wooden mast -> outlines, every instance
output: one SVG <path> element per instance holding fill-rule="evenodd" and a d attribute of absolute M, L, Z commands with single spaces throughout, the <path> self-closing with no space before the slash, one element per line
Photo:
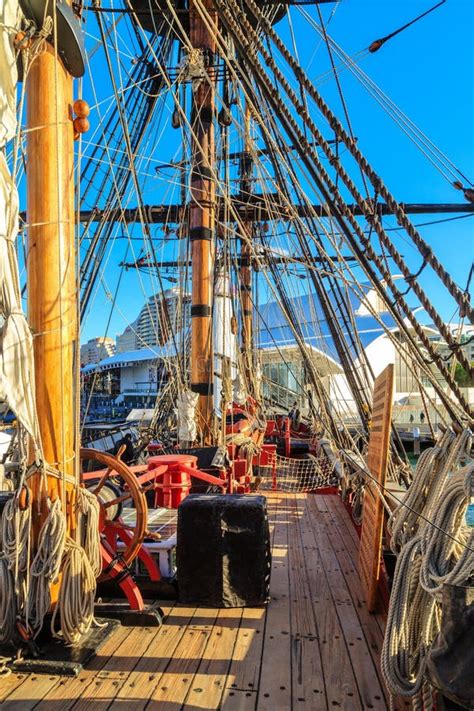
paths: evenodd
<path fill-rule="evenodd" d="M 75 475 L 75 427 L 76 423 L 75 402 L 76 389 L 74 356 L 78 335 L 76 292 L 76 261 L 74 231 L 73 129 L 72 114 L 73 80 L 49 43 L 44 52 L 34 59 L 27 78 L 27 184 L 28 253 L 27 258 L 28 280 L 28 316 L 34 339 L 36 400 L 40 432 L 46 461 L 70 481 L 63 491 L 59 478 L 48 476 L 48 494 L 53 500 L 61 496 L 68 520 L 68 531 L 73 530 L 72 509 Z M 39 504 L 40 516 L 35 519 L 36 534 L 45 515 L 45 496 L 38 474 L 31 481 L 34 499 L 33 511 Z"/>
<path fill-rule="evenodd" d="M 197 410 L 197 421 L 205 443 L 211 443 L 213 418 L 213 358 L 212 313 L 214 278 L 216 190 L 212 172 L 215 166 L 215 146 L 214 125 L 215 103 L 215 74 L 213 68 L 216 50 L 216 33 L 211 30 L 217 27 L 217 15 L 211 0 L 204 0 L 204 4 L 209 15 L 211 28 L 209 30 L 194 6 L 193 0 L 190 0 L 190 39 L 193 47 L 203 52 L 205 65 L 211 81 L 204 80 L 193 90 L 192 115 L 191 121 L 193 130 L 192 147 L 191 200 L 189 210 L 189 221 L 192 267 L 192 299 L 191 314 L 192 320 L 191 343 L 191 390 L 199 394 Z"/>
<path fill-rule="evenodd" d="M 242 351 L 245 379 L 249 393 L 254 395 L 252 386 L 254 369 L 252 356 L 253 348 L 253 319 L 252 286 L 251 241 L 253 235 L 253 221 L 247 219 L 242 222 L 242 228 L 245 234 L 241 240 L 240 267 L 241 321 L 241 333 Z M 248 105 L 245 107 L 245 128 L 244 149 L 241 161 L 241 172 L 240 181 L 241 199 L 243 204 L 249 203 L 252 186 L 252 169 L 253 163 L 250 151 L 251 143 L 251 113 Z"/>

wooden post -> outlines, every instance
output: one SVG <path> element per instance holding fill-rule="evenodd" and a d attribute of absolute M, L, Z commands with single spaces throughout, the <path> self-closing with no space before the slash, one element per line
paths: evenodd
<path fill-rule="evenodd" d="M 75 478 L 75 394 L 76 390 L 74 353 L 78 336 L 76 293 L 76 262 L 74 232 L 73 127 L 72 122 L 72 78 L 57 57 L 51 45 L 47 44 L 45 51 L 34 60 L 27 78 L 27 198 L 28 244 L 27 264 L 28 274 L 28 316 L 34 339 L 36 399 L 39 423 L 46 462 L 70 478 Z M 53 499 L 61 495 L 67 513 L 69 530 L 76 528 L 71 520 L 73 484 L 66 485 L 66 491 L 62 491 L 60 481 L 54 477 L 48 477 L 48 494 Z M 34 496 L 42 513 L 35 520 L 36 533 L 43 520 L 45 497 L 37 474 L 31 483 Z"/>
<path fill-rule="evenodd" d="M 245 234 L 241 240 L 240 265 L 240 283 L 241 305 L 241 329 L 242 351 L 246 383 L 250 393 L 256 395 L 252 392 L 253 372 L 252 352 L 253 346 L 253 320 L 251 248 L 250 241 L 253 236 L 253 221 L 247 219 L 243 221 L 242 228 Z M 241 161 L 241 178 L 240 182 L 241 200 L 243 204 L 248 203 L 252 189 L 252 167 L 253 163 L 250 151 L 251 135 L 251 114 L 247 104 L 245 111 L 245 142 L 243 155 Z"/>
<path fill-rule="evenodd" d="M 192 300 L 191 313 L 192 321 L 191 344 L 191 390 L 199 394 L 197 413 L 198 423 L 205 443 L 211 443 L 213 424 L 213 370 L 212 306 L 213 302 L 215 244 L 215 216 L 216 206 L 215 183 L 212 173 L 215 167 L 214 115 L 215 111 L 215 73 L 213 67 L 216 49 L 215 34 L 208 29 L 190 0 L 190 39 L 194 48 L 202 50 L 211 82 L 204 79 L 194 91 L 192 106 L 192 125 L 193 129 L 192 150 L 191 199 L 189 211 L 192 269 Z M 212 0 L 205 0 L 204 4 L 209 14 L 211 26 L 217 28 L 217 14 L 213 8 Z"/>

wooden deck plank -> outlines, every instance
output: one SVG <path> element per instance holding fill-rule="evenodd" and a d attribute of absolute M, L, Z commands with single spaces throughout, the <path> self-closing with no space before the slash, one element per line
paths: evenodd
<path fill-rule="evenodd" d="M 274 525 L 270 595 L 270 602 L 267 610 L 257 704 L 259 711 L 275 710 L 275 708 L 291 709 L 291 647 L 288 554 L 288 527 L 292 524 L 291 515 L 292 508 L 289 504 L 289 499 L 279 495 L 275 502 L 271 498 L 272 518 Z"/>
<path fill-rule="evenodd" d="M 226 685 L 233 691 L 238 690 L 245 692 L 258 689 L 267 610 L 267 605 L 255 608 L 244 608 L 237 636 Z M 267 497 L 267 502 L 271 542 L 273 550 L 275 531 L 275 523 L 280 497 L 278 493 L 268 492 Z M 240 699 L 251 698 L 241 694 L 235 694 L 225 703 L 230 703 L 234 696 L 232 703 L 241 703 Z"/>
<path fill-rule="evenodd" d="M 99 653 L 92 661 L 88 668 L 83 670 L 78 676 L 74 678 L 60 677 L 57 682 L 42 699 L 38 699 L 37 710 L 42 711 L 51 707 L 51 702 L 61 702 L 62 708 L 69 709 L 84 693 L 91 682 L 110 659 L 113 659 L 129 636 L 130 632 L 127 628 L 121 627 L 117 631 L 103 646 Z"/>
<path fill-rule="evenodd" d="M 106 709 L 112 703 L 130 675 L 136 667 L 143 656 L 147 656 L 148 651 L 154 644 L 160 632 L 160 628 L 129 628 L 129 634 L 115 654 L 108 659 L 106 663 L 84 691 L 80 699 L 73 706 L 74 711 L 86 711 L 91 705 L 93 709 Z"/>
<path fill-rule="evenodd" d="M 248 691 L 257 690 L 259 682 L 260 666 L 264 636 L 266 607 L 243 609 L 240 625 L 237 633 L 235 645 L 227 680 L 227 686 L 232 690 Z"/>
<path fill-rule="evenodd" d="M 324 680 L 318 630 L 307 573 L 300 528 L 302 513 L 298 508 L 296 499 L 305 499 L 304 495 L 299 494 L 292 503 L 294 511 L 293 515 L 295 520 L 294 529 L 289 537 L 291 640 L 292 688 L 292 709 L 301 709 L 312 707 L 317 703 L 317 708 L 323 711 L 328 708 Z"/>
<path fill-rule="evenodd" d="M 1 707 L 15 709 L 14 701 L 18 701 L 20 705 L 24 704 L 24 708 L 35 708 L 40 709 L 48 707 L 48 701 L 55 700 L 64 700 L 64 709 L 71 707 L 97 672 L 115 652 L 126 635 L 124 628 L 119 628 L 116 633 L 109 638 L 93 661 L 94 670 L 84 670 L 78 677 L 70 678 L 48 675 L 22 675 L 23 681 L 5 700 Z M 36 684 L 35 679 L 50 680 L 51 683 Z M 65 699 L 73 699 L 67 707 Z M 67 684 L 67 693 L 64 692 Z M 38 694 L 35 699 L 34 693 Z"/>
<path fill-rule="evenodd" d="M 222 711 L 256 711 L 257 706 L 257 693 L 253 691 L 234 690 L 234 689 L 227 688 L 225 689 L 221 707 Z"/>
<path fill-rule="evenodd" d="M 42 675 L 32 674 L 18 687 L 14 689 L 2 703 L 1 706 L 2 711 L 29 711 L 35 707 L 56 684 L 60 677 L 52 675 Z"/>
<path fill-rule="evenodd" d="M 364 593 L 359 584 L 359 576 L 356 567 L 357 556 L 355 550 L 355 546 L 351 546 L 351 539 L 346 530 L 344 520 L 349 518 L 342 502 L 336 497 L 325 497 L 324 503 L 332 516 L 332 524 L 340 536 L 339 544 L 335 550 L 337 556 L 356 610 L 362 626 L 373 657 L 379 661 L 384 633 L 386 616 L 383 612 L 371 613 L 366 608 Z"/>
<path fill-rule="evenodd" d="M 175 606 L 160 630 L 154 642 L 153 648 L 149 647 L 147 654 L 141 658 L 133 671 L 128 677 L 122 687 L 119 689 L 112 707 L 114 709 L 130 709 L 132 706 L 134 710 L 144 709 L 160 681 L 185 633 L 198 611 L 194 608 Z"/>
<path fill-rule="evenodd" d="M 170 711 L 197 711 L 201 709 L 232 711 L 328 711 L 334 708 L 359 711 L 387 709 L 387 705 L 379 698 L 380 680 L 377 673 L 378 648 L 370 646 L 381 642 L 380 622 L 361 606 L 363 596 L 356 566 L 356 542 L 347 525 L 346 511 L 339 499 L 312 495 L 271 493 L 268 498 L 273 554 L 270 603 L 268 607 L 224 610 L 174 606 L 161 629 L 121 628 L 77 679 L 14 676 L 3 681 L 1 693 L 9 705 L 0 704 L 6 711 L 41 710 L 53 706 L 60 711 L 93 709 L 99 711 L 124 709 Z"/>
<path fill-rule="evenodd" d="M 307 571 L 312 600 L 315 606 L 315 611 L 319 634 L 325 689 L 328 706 L 346 709 L 348 711 L 362 711 L 357 684 L 339 620 L 334 608 L 334 603 L 328 581 L 324 569 L 321 553 L 316 542 L 311 520 L 311 514 L 306 504 L 306 500 L 298 500 L 298 510 L 303 514 L 300 523 L 300 527 L 304 551 L 307 562 Z M 315 686 L 316 693 L 323 698 L 324 690 Z"/>
<path fill-rule="evenodd" d="M 387 706 L 382 685 L 378 677 L 377 669 L 371 655 L 344 576 L 333 548 L 333 542 L 338 541 L 338 537 L 334 535 L 334 528 L 331 515 L 321 497 L 311 496 L 307 500 L 314 536 L 317 543 L 335 610 L 341 626 L 364 709 L 375 709 L 379 711 L 386 711 Z"/>
<path fill-rule="evenodd" d="M 364 592 L 358 583 L 359 579 L 358 573 L 355 567 L 357 559 L 350 544 L 351 535 L 347 532 L 349 527 L 352 532 L 356 533 L 343 503 L 339 497 L 327 496 L 322 501 L 333 514 L 332 520 L 334 525 L 341 535 L 341 541 L 345 543 L 336 552 L 341 563 L 341 568 L 344 572 L 355 609 L 358 615 L 373 659 L 377 670 L 380 682 L 386 698 L 387 694 L 380 669 L 380 657 L 383 641 L 386 617 L 383 612 L 369 613 L 365 604 Z M 398 711 L 406 711 L 412 707 L 409 699 L 398 698 L 394 700 L 394 708 Z M 359 540 L 357 536 L 356 546 Z"/>
<path fill-rule="evenodd" d="M 209 608 L 199 608 L 190 625 L 186 629 L 150 698 L 147 709 L 158 709 L 162 711 L 166 709 L 176 709 L 184 704 L 187 694 L 194 684 L 194 678 L 198 670 L 201 659 L 204 653 L 217 617 L 217 610 Z"/>
<path fill-rule="evenodd" d="M 18 687 L 28 679 L 28 675 L 24 674 L 17 674 L 13 672 L 7 676 L 2 674 L 0 677 L 0 705 L 3 700 Z"/>
<path fill-rule="evenodd" d="M 182 709 L 199 707 L 203 698 L 205 697 L 206 709 L 219 709 L 226 684 L 242 616 L 242 608 L 233 609 L 220 609 L 218 614 L 200 663 L 184 705 Z"/>

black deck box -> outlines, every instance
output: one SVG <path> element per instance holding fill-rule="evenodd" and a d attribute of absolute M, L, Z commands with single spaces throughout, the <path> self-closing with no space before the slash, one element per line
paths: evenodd
<path fill-rule="evenodd" d="M 261 605 L 268 601 L 271 566 L 271 553 L 266 501 L 266 497 L 249 495 L 191 494 L 178 507 L 177 558 L 178 598 L 181 603 L 217 607 L 237 607 Z"/>

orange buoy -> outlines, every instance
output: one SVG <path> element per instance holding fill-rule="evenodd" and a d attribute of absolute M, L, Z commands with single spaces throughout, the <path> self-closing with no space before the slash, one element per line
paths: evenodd
<path fill-rule="evenodd" d="M 73 106 L 73 110 L 77 117 L 82 118 L 87 118 L 90 113 L 90 108 L 87 102 L 83 99 L 79 99 L 74 102 Z"/>
<path fill-rule="evenodd" d="M 81 134 L 86 132 L 89 130 L 90 126 L 89 120 L 87 118 L 78 116 L 74 119 L 73 123 L 74 129 L 75 132 Z"/>
<path fill-rule="evenodd" d="M 80 134 L 79 132 L 75 131 L 74 132 L 74 141 L 75 141 L 79 140 Z"/>

